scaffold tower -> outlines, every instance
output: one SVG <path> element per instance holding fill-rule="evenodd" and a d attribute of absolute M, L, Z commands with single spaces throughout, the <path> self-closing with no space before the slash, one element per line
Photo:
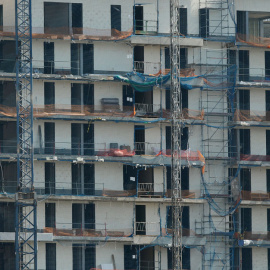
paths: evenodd
<path fill-rule="evenodd" d="M 171 91 L 172 125 L 172 211 L 173 220 L 172 233 L 173 267 L 174 270 L 182 269 L 182 227 L 181 186 L 181 144 L 182 124 L 180 120 L 182 111 L 181 112 L 182 105 L 181 107 L 182 100 L 181 96 L 180 73 L 180 44 L 179 21 L 179 14 L 180 0 L 170 0 L 170 13 L 171 23 L 170 27 L 171 43 Z"/>
<path fill-rule="evenodd" d="M 31 269 L 37 269 L 37 237 L 36 198 L 34 188 L 33 165 L 33 116 L 32 93 L 32 33 L 31 10 L 31 0 L 15 0 L 15 14 L 16 36 L 16 95 L 17 117 L 17 192 L 15 197 L 16 211 L 16 234 L 15 238 L 16 260 L 16 270 Z"/>

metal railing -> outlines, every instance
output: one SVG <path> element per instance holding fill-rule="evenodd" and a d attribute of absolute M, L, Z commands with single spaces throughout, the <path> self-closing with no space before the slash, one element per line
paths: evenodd
<path fill-rule="evenodd" d="M 161 107 L 160 104 L 149 104 L 135 103 L 135 108 L 136 116 L 143 116 L 147 115 L 150 116 L 157 115 L 155 116 L 160 116 L 162 107 L 161 109 Z"/>
<path fill-rule="evenodd" d="M 157 33 L 157 21 L 155 20 L 136 20 L 135 23 L 135 33 L 138 34 L 151 34 Z"/>
<path fill-rule="evenodd" d="M 266 82 L 270 83 L 270 69 L 260 68 L 241 68 L 240 66 L 239 71 L 239 81 L 254 82 Z"/>
<path fill-rule="evenodd" d="M 161 63 L 159 62 L 150 62 L 138 61 L 134 61 L 134 68 L 133 66 L 134 71 L 141 73 L 148 74 L 154 74 L 158 73 L 161 69 Z"/>
<path fill-rule="evenodd" d="M 160 235 L 160 223 L 158 222 L 135 222 L 135 233 L 138 235 Z"/>
<path fill-rule="evenodd" d="M 161 150 L 160 148 L 161 144 L 159 143 L 140 142 L 139 142 L 135 142 L 135 154 L 138 155 L 157 155 Z"/>

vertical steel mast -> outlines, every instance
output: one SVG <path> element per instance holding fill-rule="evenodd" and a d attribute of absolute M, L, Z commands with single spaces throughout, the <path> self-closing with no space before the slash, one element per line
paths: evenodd
<path fill-rule="evenodd" d="M 179 16 L 180 0 L 170 0 L 170 17 L 171 21 L 170 26 L 171 50 L 170 49 L 171 63 L 171 102 L 172 124 L 172 199 L 172 216 L 173 220 L 172 225 L 173 229 L 172 238 L 173 269 L 178 270 L 182 269 L 182 211 L 181 202 L 182 198 L 181 193 L 181 144 L 182 124 L 181 120 L 182 108 L 182 103 L 180 79 L 180 20 Z"/>
<path fill-rule="evenodd" d="M 31 269 L 37 270 L 37 237 L 36 198 L 34 190 L 33 161 L 33 117 L 32 94 L 32 35 L 31 0 L 15 0 L 15 15 L 16 37 L 16 96 L 17 118 L 17 191 L 15 200 L 16 208 L 16 232 L 15 239 L 16 261 L 16 270 Z"/>

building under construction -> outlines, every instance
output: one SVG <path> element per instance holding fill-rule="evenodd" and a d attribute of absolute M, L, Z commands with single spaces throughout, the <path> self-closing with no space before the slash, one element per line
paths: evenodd
<path fill-rule="evenodd" d="M 199 270 L 217 269 L 232 270 L 270 269 L 270 5 L 269 0 L 179 0 L 177 7 L 178 20 L 171 24 L 171 0 L 49 0 L 34 0 L 32 4 L 32 41 L 34 188 L 37 198 L 37 270 L 88 270 L 92 269 L 121 270 L 164 270 L 168 269 Z M 0 257 L 0 270 L 15 270 L 16 194 L 18 190 L 17 172 L 18 136 L 16 101 L 16 55 L 15 1 L 0 0 Z M 176 214 L 180 215 L 181 231 L 180 268 L 174 268 L 175 257 L 173 240 L 176 236 L 174 222 Z M 175 197 L 175 173 L 173 165 L 178 164 L 180 182 L 178 201 L 181 210 L 176 212 L 171 200 Z M 172 26 L 178 33 L 179 65 L 176 73 L 172 43 Z M 180 91 L 176 102 L 172 87 L 172 80 L 180 81 Z M 180 141 L 177 155 L 173 144 Z M 173 123 L 177 123 L 179 138 L 175 136 L 176 128 Z M 31 263 L 25 269 L 35 269 Z"/>

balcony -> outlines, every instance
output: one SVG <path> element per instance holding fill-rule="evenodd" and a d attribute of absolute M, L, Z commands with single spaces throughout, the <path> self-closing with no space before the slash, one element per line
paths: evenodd
<path fill-rule="evenodd" d="M 137 235 L 157 236 L 161 234 L 160 222 L 135 222 L 135 232 L 133 232 Z"/>
<path fill-rule="evenodd" d="M 138 35 L 156 35 L 157 33 L 157 25 L 159 23 L 155 20 L 135 20 L 135 26 L 134 24 L 135 34 Z"/>
<path fill-rule="evenodd" d="M 241 86 L 266 86 L 270 86 L 270 69 L 260 68 L 239 68 L 239 80 L 238 84 Z"/>
<path fill-rule="evenodd" d="M 152 62 L 138 61 L 134 61 L 133 65 L 135 66 L 133 68 L 135 72 L 137 72 L 147 74 L 158 74 L 161 69 L 161 63 L 159 62 Z"/>

